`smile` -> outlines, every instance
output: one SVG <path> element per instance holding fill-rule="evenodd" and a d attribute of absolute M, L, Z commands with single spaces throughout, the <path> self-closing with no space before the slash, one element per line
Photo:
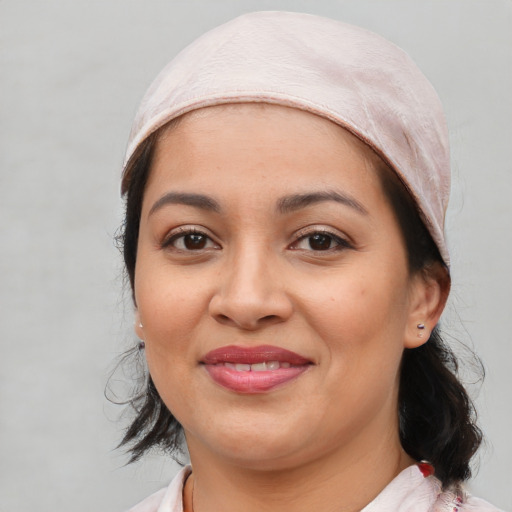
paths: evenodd
<path fill-rule="evenodd" d="M 222 365 L 233 370 L 244 372 L 250 371 L 254 372 L 271 371 L 277 370 L 280 368 L 290 368 L 291 364 L 288 362 L 270 361 L 268 362 L 263 362 L 251 364 L 247 364 L 239 363 L 235 364 L 226 362 L 227 363 L 219 363 L 219 365 Z"/>
<path fill-rule="evenodd" d="M 231 391 L 248 394 L 266 392 L 290 382 L 306 371 L 312 365 L 311 361 L 293 352 L 278 347 L 268 346 L 246 347 L 228 346 L 209 352 L 201 362 L 211 378 L 217 384 Z"/>

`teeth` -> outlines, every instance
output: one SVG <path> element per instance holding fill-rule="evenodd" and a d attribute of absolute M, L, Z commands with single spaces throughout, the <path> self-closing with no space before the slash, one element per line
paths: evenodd
<path fill-rule="evenodd" d="M 277 370 L 281 368 L 290 368 L 291 364 L 288 362 L 270 361 L 268 362 L 264 362 L 252 364 L 244 364 L 238 363 L 236 364 L 227 362 L 220 364 L 230 369 L 243 372 L 252 371 L 257 372 Z"/>

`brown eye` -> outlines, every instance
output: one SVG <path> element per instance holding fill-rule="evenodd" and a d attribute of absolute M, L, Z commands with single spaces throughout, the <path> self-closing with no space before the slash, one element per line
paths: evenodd
<path fill-rule="evenodd" d="M 352 247 L 348 241 L 341 237 L 333 233 L 326 231 L 314 231 L 312 232 L 306 233 L 298 238 L 298 240 L 289 248 L 296 250 L 320 252 L 343 250 Z"/>
<path fill-rule="evenodd" d="M 218 249 L 219 247 L 208 235 L 199 231 L 192 230 L 188 231 L 182 231 L 173 235 L 165 241 L 162 245 L 163 248 L 172 248 L 181 251 L 199 251 L 213 249 Z"/>
<path fill-rule="evenodd" d="M 312 250 L 319 251 L 327 250 L 331 248 L 334 241 L 333 237 L 326 234 L 317 233 L 306 238 L 309 242 L 309 246 Z"/>
<path fill-rule="evenodd" d="M 197 233 L 192 233 L 187 235 L 183 236 L 183 243 L 184 247 L 188 250 L 198 250 L 203 249 L 206 247 L 208 239 L 205 235 Z"/>

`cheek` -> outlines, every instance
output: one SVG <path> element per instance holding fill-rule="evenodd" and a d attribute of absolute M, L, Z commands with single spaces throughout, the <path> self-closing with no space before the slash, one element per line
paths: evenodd
<path fill-rule="evenodd" d="M 365 411 L 369 414 L 386 404 L 392 403 L 397 392 L 399 369 L 404 347 L 404 332 L 406 315 L 405 296 L 401 293 L 390 294 L 387 279 L 375 279 L 369 282 L 365 279 L 331 285 L 328 294 L 325 287 L 309 286 L 310 294 L 308 310 L 308 322 L 312 329 L 320 339 L 325 349 L 325 356 L 329 362 L 325 382 L 330 390 L 328 396 L 337 397 L 340 403 L 345 404 L 345 410 L 360 411 L 364 418 Z"/>
<path fill-rule="evenodd" d="M 184 377 L 187 367 L 194 361 L 195 354 L 190 342 L 190 338 L 195 329 L 204 310 L 204 298 L 200 288 L 169 274 L 168 270 L 159 271 L 156 265 L 142 265 L 137 268 L 136 279 L 136 298 L 139 316 L 141 321 L 144 326 L 143 331 L 146 347 L 145 351 L 149 369 L 155 383 L 160 388 L 159 384 L 171 380 L 178 384 Z"/>
<path fill-rule="evenodd" d="M 326 382 L 332 391 L 333 397 L 342 394 L 345 400 L 355 407 L 379 396 L 388 394 L 396 389 L 396 381 L 404 346 L 404 333 L 406 322 L 406 297 L 403 290 L 398 293 L 393 293 L 388 278 L 375 275 L 357 278 L 340 280 L 331 279 L 323 285 L 310 283 L 308 287 L 308 299 L 305 309 L 305 317 L 309 326 L 321 342 L 324 352 L 324 358 L 329 361 L 329 372 L 325 375 Z M 339 388 L 343 381 L 343 389 Z"/>
<path fill-rule="evenodd" d="M 206 302 L 204 286 L 198 286 L 197 280 L 191 279 L 186 273 L 174 272 L 165 263 L 150 260 L 137 267 L 135 282 L 137 308 L 142 322 L 147 328 L 146 333 L 156 340 L 165 340 L 172 341 L 168 337 L 168 333 L 173 333 L 173 338 L 181 338 L 184 333 L 189 332 L 196 324 L 199 316 L 203 310 Z"/>
<path fill-rule="evenodd" d="M 354 343 L 357 338 L 361 344 L 365 342 L 364 335 L 371 337 L 380 334 L 384 336 L 392 334 L 399 335 L 404 327 L 407 313 L 406 288 L 397 286 L 391 279 L 374 275 L 358 276 L 351 275 L 346 278 L 338 279 L 334 276 L 322 282 L 313 280 L 305 286 L 307 293 L 300 301 L 304 306 L 304 314 L 315 329 L 328 339 L 353 335 Z"/>

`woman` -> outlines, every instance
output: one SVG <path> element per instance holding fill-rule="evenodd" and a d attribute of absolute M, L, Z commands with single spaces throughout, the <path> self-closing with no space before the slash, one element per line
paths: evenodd
<path fill-rule="evenodd" d="M 136 329 L 150 374 L 143 392 L 132 401 L 138 414 L 122 442 L 131 445 L 134 460 L 156 445 L 176 453 L 185 439 L 191 462 L 168 487 L 135 507 L 134 511 L 322 510 L 326 511 L 497 510 L 487 503 L 465 495 L 461 485 L 470 475 L 469 461 L 482 440 L 466 392 L 453 374 L 455 359 L 441 341 L 437 326 L 450 289 L 449 257 L 442 228 L 449 190 L 449 159 L 446 127 L 440 103 L 430 84 L 401 50 L 372 33 L 331 20 L 300 14 L 271 12 L 245 15 L 199 38 L 164 69 L 148 91 L 134 123 L 123 178 L 126 207 L 124 254 L 136 309 Z"/>

